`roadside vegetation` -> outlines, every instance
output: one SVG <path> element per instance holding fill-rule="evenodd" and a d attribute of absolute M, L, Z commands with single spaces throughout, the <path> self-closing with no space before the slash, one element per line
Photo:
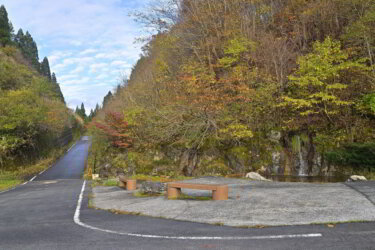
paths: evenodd
<path fill-rule="evenodd" d="M 243 0 L 165 0 L 153 5 L 146 11 L 134 14 L 136 20 L 155 33 L 146 40 L 141 57 L 134 66 L 129 79 L 125 79 L 88 126 L 94 138 L 89 164 L 90 171 L 99 171 L 106 164 L 129 175 L 138 174 L 175 176 L 222 175 L 244 173 L 256 170 L 271 174 L 296 175 L 300 174 L 317 175 L 364 173 L 369 177 L 373 176 L 375 152 L 373 146 L 375 139 L 375 55 L 375 2 L 371 0 L 315 0 L 311 1 Z"/>
<path fill-rule="evenodd" d="M 68 143 L 79 136 L 83 128 L 82 120 L 67 108 L 55 73 L 51 72 L 47 56 L 40 62 L 36 43 L 29 32 L 24 33 L 21 28 L 16 34 L 3 4 L 0 8 L 0 189 L 5 189 L 23 181 L 23 179 L 44 169 L 60 156 Z"/>
<path fill-rule="evenodd" d="M 80 134 L 77 134 L 70 143 L 62 147 L 57 148 L 52 150 L 45 156 L 41 157 L 34 163 L 21 165 L 15 168 L 8 170 L 4 170 L 0 171 L 0 191 L 9 189 L 22 183 L 30 179 L 34 176 L 52 166 L 60 157 L 64 155 L 69 148 L 80 138 Z"/>

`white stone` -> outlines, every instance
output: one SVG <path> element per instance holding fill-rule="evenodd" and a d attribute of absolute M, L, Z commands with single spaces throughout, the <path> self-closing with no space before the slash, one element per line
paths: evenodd
<path fill-rule="evenodd" d="M 349 180 L 351 181 L 355 181 L 353 182 L 358 181 L 367 181 L 367 179 L 363 176 L 354 175 L 350 176 Z"/>
<path fill-rule="evenodd" d="M 92 180 L 98 180 L 99 178 L 99 174 L 92 174 Z"/>
<path fill-rule="evenodd" d="M 259 174 L 255 172 L 250 172 L 246 174 L 246 178 L 247 178 L 260 181 L 270 181 Z"/>

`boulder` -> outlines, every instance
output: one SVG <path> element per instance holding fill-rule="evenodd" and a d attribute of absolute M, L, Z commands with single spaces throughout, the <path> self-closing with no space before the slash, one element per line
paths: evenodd
<path fill-rule="evenodd" d="M 198 154 L 196 150 L 187 150 L 181 155 L 180 166 L 181 172 L 186 176 L 192 176 L 195 169 L 199 162 L 199 159 Z"/>
<path fill-rule="evenodd" d="M 367 179 L 363 176 L 353 175 L 346 181 L 350 182 L 365 181 L 367 181 Z"/>
<path fill-rule="evenodd" d="M 251 180 L 264 181 L 270 181 L 259 174 L 255 172 L 250 172 L 246 174 L 246 178 L 253 179 Z"/>
<path fill-rule="evenodd" d="M 142 193 L 153 194 L 159 194 L 165 191 L 166 189 L 166 183 L 156 182 L 147 181 L 141 184 L 140 192 Z"/>
<path fill-rule="evenodd" d="M 99 174 L 100 178 L 104 178 L 105 179 L 109 177 L 110 175 L 109 171 L 107 169 L 103 168 L 102 167 L 99 171 Z"/>
<path fill-rule="evenodd" d="M 125 171 L 123 169 L 119 168 L 117 169 L 116 170 L 116 177 L 121 176 L 125 176 Z"/>

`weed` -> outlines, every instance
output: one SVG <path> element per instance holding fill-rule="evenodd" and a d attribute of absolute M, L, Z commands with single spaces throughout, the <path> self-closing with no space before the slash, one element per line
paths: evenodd
<path fill-rule="evenodd" d="M 162 193 L 148 193 L 138 192 L 134 192 L 133 195 L 135 197 L 140 198 L 153 197 L 157 197 L 165 195 Z"/>

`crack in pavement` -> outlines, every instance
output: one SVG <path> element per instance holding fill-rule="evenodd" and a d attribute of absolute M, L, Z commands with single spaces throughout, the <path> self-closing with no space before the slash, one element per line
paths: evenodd
<path fill-rule="evenodd" d="M 375 206 L 375 201 L 372 200 L 369 195 L 368 195 L 352 185 L 351 185 L 348 183 L 342 183 L 346 186 L 350 188 L 363 196 L 373 205 Z"/>

